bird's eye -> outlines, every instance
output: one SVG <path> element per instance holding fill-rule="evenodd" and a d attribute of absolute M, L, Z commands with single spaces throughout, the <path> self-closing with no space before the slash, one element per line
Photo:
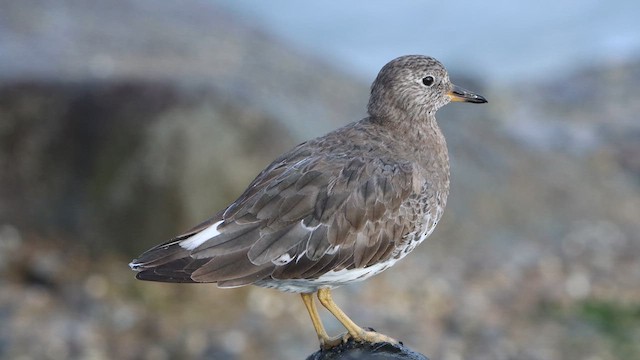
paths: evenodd
<path fill-rule="evenodd" d="M 434 81 L 434 77 L 432 76 L 427 76 L 422 79 L 422 82 L 425 86 L 429 86 L 433 85 Z"/>

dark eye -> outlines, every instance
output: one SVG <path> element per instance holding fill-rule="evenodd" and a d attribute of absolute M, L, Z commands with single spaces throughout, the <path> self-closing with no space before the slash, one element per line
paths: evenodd
<path fill-rule="evenodd" d="M 427 76 L 422 79 L 422 83 L 427 86 L 429 86 L 433 85 L 434 81 L 434 77 L 432 76 Z"/>

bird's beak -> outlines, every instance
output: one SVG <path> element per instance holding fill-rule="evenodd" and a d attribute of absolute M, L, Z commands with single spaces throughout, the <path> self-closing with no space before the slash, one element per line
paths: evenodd
<path fill-rule="evenodd" d="M 451 91 L 446 94 L 450 97 L 452 102 L 460 102 L 481 103 L 487 103 L 487 100 L 483 97 L 479 95 L 466 90 L 454 84 Z"/>

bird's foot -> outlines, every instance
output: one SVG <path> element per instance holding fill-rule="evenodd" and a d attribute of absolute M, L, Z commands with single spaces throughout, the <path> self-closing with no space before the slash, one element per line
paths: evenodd
<path fill-rule="evenodd" d="M 332 337 L 320 338 L 320 343 L 321 349 L 327 350 L 333 348 L 342 344 L 345 343 L 351 339 L 351 335 L 347 332 L 344 333 L 335 337 Z"/>
<path fill-rule="evenodd" d="M 367 330 L 361 329 L 355 334 L 351 334 L 348 332 L 342 334 L 335 337 L 320 338 L 320 343 L 321 349 L 326 350 L 331 349 L 342 344 L 352 341 L 363 343 L 382 343 L 401 344 L 398 340 L 392 338 L 386 335 L 379 333 L 372 329 Z"/>
<path fill-rule="evenodd" d="M 372 329 L 366 330 L 362 329 L 358 334 L 349 336 L 354 340 L 359 342 L 378 343 L 384 343 L 399 344 L 399 341 L 388 336 L 383 334 L 379 333 Z"/>

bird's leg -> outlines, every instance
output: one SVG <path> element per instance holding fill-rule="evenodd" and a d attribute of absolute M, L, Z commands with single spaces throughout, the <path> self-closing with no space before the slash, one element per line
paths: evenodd
<path fill-rule="evenodd" d="M 330 289 L 328 288 L 322 288 L 318 290 L 318 299 L 325 308 L 334 315 L 339 322 L 347 329 L 349 336 L 356 341 L 374 343 L 387 342 L 397 344 L 398 341 L 385 335 L 372 331 L 368 331 L 363 329 L 356 324 L 336 305 L 331 296 Z"/>
<path fill-rule="evenodd" d="M 302 300 L 311 318 L 313 325 L 318 337 L 320 344 L 322 348 L 330 348 L 339 345 L 342 341 L 342 337 L 334 338 L 330 338 L 327 333 L 323 325 L 317 310 L 313 297 L 313 293 L 301 293 Z"/>

